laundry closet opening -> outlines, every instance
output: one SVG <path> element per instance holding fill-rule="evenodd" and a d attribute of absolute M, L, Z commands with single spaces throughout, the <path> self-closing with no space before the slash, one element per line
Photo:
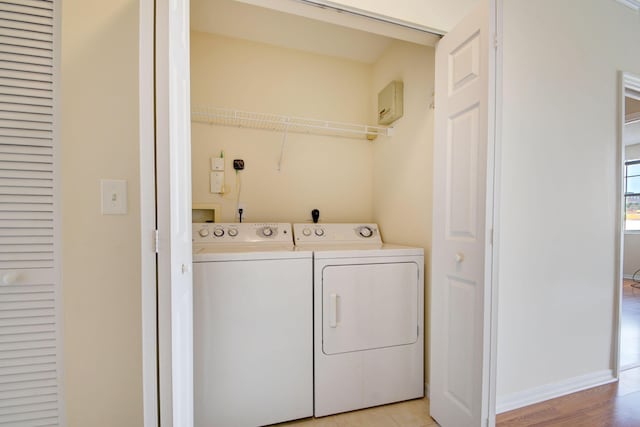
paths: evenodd
<path fill-rule="evenodd" d="M 229 0 L 192 0 L 191 11 L 192 198 L 194 205 L 215 207 L 215 222 L 239 221 L 238 208 L 242 209 L 243 222 L 310 222 L 312 209 L 320 209 L 320 222 L 374 222 L 379 224 L 384 241 L 424 247 L 427 260 L 431 244 L 434 51 L 433 45 L 437 37 L 416 31 L 398 30 L 403 40 Z M 392 81 L 402 81 L 404 88 L 404 115 L 392 124 L 394 134 L 388 137 L 381 132 L 372 140 L 364 135 L 306 133 L 282 130 L 265 130 L 262 125 L 211 124 L 196 115 L 205 111 L 235 111 L 323 120 L 342 123 L 377 126 L 378 93 Z M 232 164 L 235 159 L 244 160 L 244 169 L 237 172 Z M 425 351 L 425 372 L 428 378 L 428 351 Z"/>

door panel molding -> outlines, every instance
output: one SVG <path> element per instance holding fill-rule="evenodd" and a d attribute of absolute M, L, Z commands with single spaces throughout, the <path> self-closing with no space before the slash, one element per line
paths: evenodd
<path fill-rule="evenodd" d="M 496 256 L 493 240 L 496 202 L 494 198 L 497 108 L 497 88 L 496 51 L 498 6 L 494 0 L 486 0 L 442 39 L 436 50 L 436 104 L 434 162 L 434 198 L 431 297 L 431 350 L 430 381 L 431 414 L 443 427 L 465 425 L 493 425 L 495 421 L 495 339 L 497 310 L 493 277 Z"/>

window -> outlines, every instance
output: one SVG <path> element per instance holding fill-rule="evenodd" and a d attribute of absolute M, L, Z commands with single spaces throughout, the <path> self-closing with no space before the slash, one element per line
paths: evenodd
<path fill-rule="evenodd" d="M 640 231 L 640 159 L 625 162 L 624 175 L 624 187 L 625 209 L 625 231 Z"/>

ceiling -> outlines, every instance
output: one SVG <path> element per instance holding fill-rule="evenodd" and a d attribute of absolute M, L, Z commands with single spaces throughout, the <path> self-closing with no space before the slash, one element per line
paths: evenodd
<path fill-rule="evenodd" d="M 366 63 L 374 63 L 394 38 L 373 33 L 261 7 L 233 0 L 191 0 L 191 30 L 211 33 L 325 55 L 345 58 Z M 424 44 L 434 44 L 428 40 L 437 40 L 434 36 L 422 34 L 415 30 L 409 30 L 417 41 L 425 40 Z M 336 12 L 324 10 L 322 14 L 341 15 Z M 370 26 L 375 27 L 381 23 L 372 22 Z M 318 8 L 302 6 L 312 11 Z M 406 33 L 407 29 L 397 28 Z M 357 18 L 361 21 L 367 18 Z M 407 39 L 401 33 L 400 37 Z"/>

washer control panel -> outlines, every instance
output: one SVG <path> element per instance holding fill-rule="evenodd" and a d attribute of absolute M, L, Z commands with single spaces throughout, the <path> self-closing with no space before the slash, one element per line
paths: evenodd
<path fill-rule="evenodd" d="M 194 244 L 203 243 L 257 243 L 263 242 L 288 243 L 293 243 L 293 236 L 291 224 L 287 223 L 194 223 L 192 226 L 192 241 Z"/>
<path fill-rule="evenodd" d="M 339 224 L 302 224 L 293 224 L 294 238 L 296 244 L 307 243 L 327 243 L 338 244 L 369 243 L 382 244 L 382 241 L 377 224 L 361 224 L 357 223 Z"/>

